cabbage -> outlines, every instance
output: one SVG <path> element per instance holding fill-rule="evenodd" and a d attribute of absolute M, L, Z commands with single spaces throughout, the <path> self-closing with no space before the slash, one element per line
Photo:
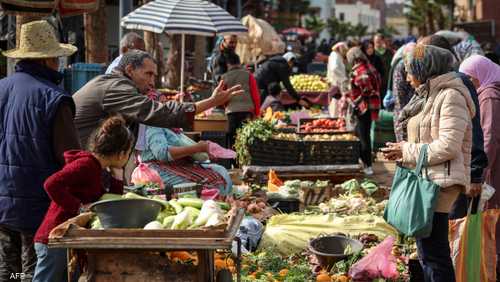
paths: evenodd
<path fill-rule="evenodd" d="M 163 221 L 163 227 L 166 229 L 171 229 L 172 226 L 176 217 L 175 215 L 171 216 L 167 216 Z"/>
<path fill-rule="evenodd" d="M 224 217 L 222 214 L 214 213 L 210 216 L 210 217 L 205 225 L 205 227 L 216 226 L 221 224 L 224 223 Z"/>
<path fill-rule="evenodd" d="M 193 225 L 193 227 L 195 227 L 204 226 L 208 221 L 213 214 L 218 214 L 222 215 L 223 213 L 220 208 L 218 204 L 214 201 L 212 200 L 208 200 L 204 202 L 199 215 L 195 221 Z"/>
<path fill-rule="evenodd" d="M 159 222 L 157 221 L 153 221 L 149 223 L 143 228 L 146 230 L 150 230 L 163 229 L 163 225 Z"/>
<path fill-rule="evenodd" d="M 176 216 L 172 225 L 171 229 L 187 229 L 192 223 L 192 218 L 189 212 L 190 211 L 184 210 L 182 212 L 177 215 Z"/>

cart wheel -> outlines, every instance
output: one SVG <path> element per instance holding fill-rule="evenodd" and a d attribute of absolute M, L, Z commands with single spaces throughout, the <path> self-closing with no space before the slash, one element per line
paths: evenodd
<path fill-rule="evenodd" d="M 225 269 L 223 269 L 218 272 L 216 276 L 216 282 L 231 282 L 233 281 L 231 272 Z"/>

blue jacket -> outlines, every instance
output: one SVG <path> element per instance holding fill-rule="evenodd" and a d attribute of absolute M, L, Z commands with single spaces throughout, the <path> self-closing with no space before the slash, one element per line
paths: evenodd
<path fill-rule="evenodd" d="M 458 73 L 464 84 L 468 89 L 470 93 L 476 108 L 476 114 L 472 120 L 472 141 L 471 164 L 471 183 L 483 183 L 483 171 L 488 165 L 488 160 L 486 155 L 484 151 L 484 140 L 483 133 L 480 121 L 480 109 L 477 91 L 476 90 L 473 84 L 470 80 L 466 75 L 462 73 Z"/>
<path fill-rule="evenodd" d="M 53 128 L 54 118 L 61 102 L 66 101 L 74 106 L 72 98 L 62 89 L 57 86 L 63 78 L 61 74 L 46 67 L 29 61 L 21 61 L 16 66 L 16 72 L 0 81 L 0 225 L 16 230 L 26 232 L 35 232 L 44 217 L 50 202 L 49 198 L 43 188 L 43 184 L 46 178 L 58 170 L 60 166 L 56 160 L 53 148 Z"/>

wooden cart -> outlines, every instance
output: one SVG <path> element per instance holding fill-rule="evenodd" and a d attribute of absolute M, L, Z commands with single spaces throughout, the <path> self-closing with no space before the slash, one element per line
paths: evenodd
<path fill-rule="evenodd" d="M 87 281 L 104 282 L 117 282 L 184 281 L 215 282 L 214 251 L 221 249 L 230 250 L 234 241 L 238 241 L 238 252 L 236 260 L 237 280 L 240 281 L 241 256 L 241 245 L 236 235 L 245 212 L 241 208 L 230 220 L 226 229 L 220 230 L 153 230 L 131 229 L 111 229 L 99 230 L 83 229 L 72 225 L 61 238 L 50 239 L 48 248 L 68 248 L 68 264 L 71 251 L 75 251 L 81 256 L 86 256 L 87 270 L 83 275 Z M 198 256 L 198 266 L 186 266 L 173 264 L 166 258 L 165 251 L 179 250 L 196 251 Z"/>

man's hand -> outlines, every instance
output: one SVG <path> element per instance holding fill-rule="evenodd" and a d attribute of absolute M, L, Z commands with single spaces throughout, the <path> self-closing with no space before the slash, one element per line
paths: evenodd
<path fill-rule="evenodd" d="M 237 85 L 225 90 L 225 85 L 223 80 L 221 80 L 216 88 L 212 94 L 211 98 L 213 103 L 213 107 L 220 106 L 226 104 L 229 100 L 235 96 L 240 95 L 241 95 L 245 92 L 242 89 L 241 85 Z"/>
<path fill-rule="evenodd" d="M 470 197 L 476 197 L 481 194 L 482 190 L 482 183 L 471 183 L 470 188 L 467 192 L 466 190 L 466 195 Z"/>

